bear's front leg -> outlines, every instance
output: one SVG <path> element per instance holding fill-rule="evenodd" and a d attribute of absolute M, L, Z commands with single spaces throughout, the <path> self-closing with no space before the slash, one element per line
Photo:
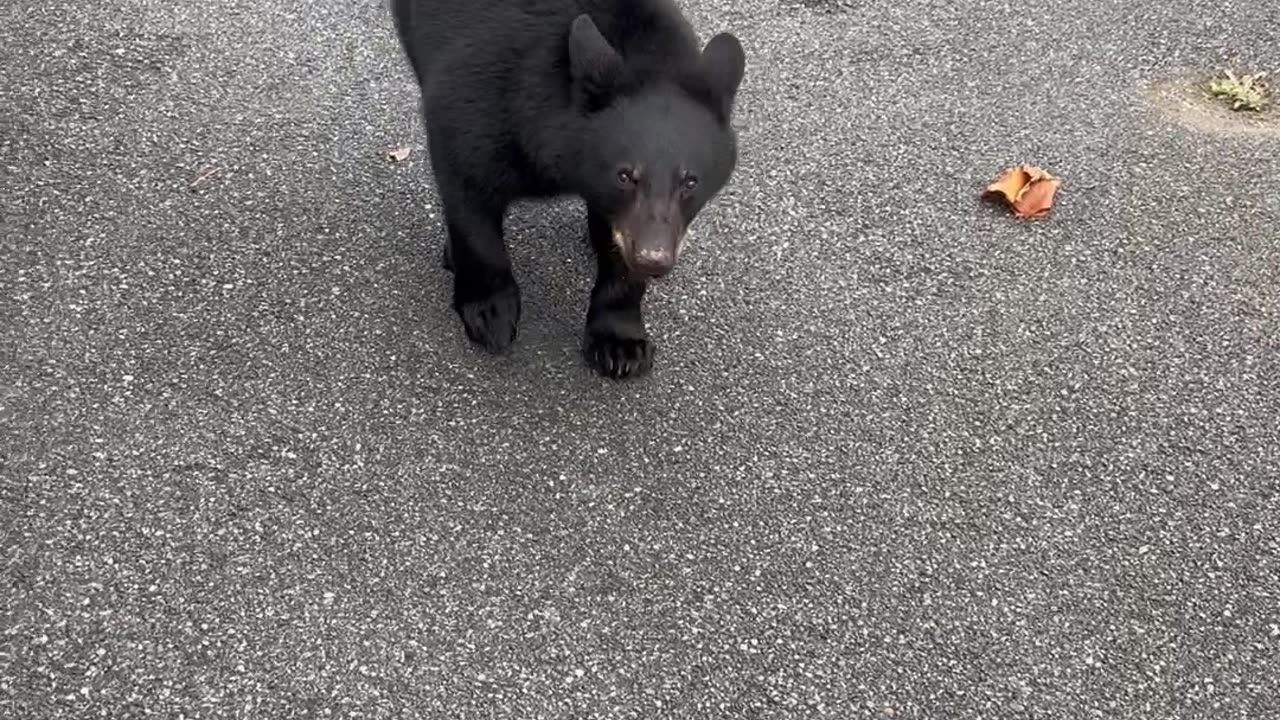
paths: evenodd
<path fill-rule="evenodd" d="M 441 191 L 448 236 L 444 262 L 453 273 L 453 307 L 460 318 L 469 339 L 494 354 L 505 352 L 515 340 L 521 311 L 521 299 L 503 236 L 504 207 L 488 206 L 476 200 L 476 195 L 445 186 Z"/>
<path fill-rule="evenodd" d="M 649 372 L 653 364 L 654 346 L 645 329 L 641 307 L 646 288 L 646 282 L 631 277 L 613 245 L 611 228 L 606 218 L 588 211 L 588 229 L 598 264 L 598 270 L 587 315 L 584 348 L 585 359 L 598 374 L 616 379 L 641 376 Z"/>

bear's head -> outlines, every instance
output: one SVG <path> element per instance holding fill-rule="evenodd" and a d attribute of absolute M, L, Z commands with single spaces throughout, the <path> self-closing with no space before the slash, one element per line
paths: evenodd
<path fill-rule="evenodd" d="M 637 79 L 616 50 L 586 14 L 578 16 L 570 28 L 568 48 L 574 95 L 585 121 L 576 171 L 578 190 L 591 209 L 609 219 L 615 248 L 632 274 L 659 278 L 672 270 L 683 249 L 686 231 L 698 213 L 727 183 L 737 162 L 736 136 L 730 125 L 734 99 L 744 74 L 745 57 L 741 44 L 732 34 L 722 33 L 710 39 L 695 62 L 678 73 Z"/>

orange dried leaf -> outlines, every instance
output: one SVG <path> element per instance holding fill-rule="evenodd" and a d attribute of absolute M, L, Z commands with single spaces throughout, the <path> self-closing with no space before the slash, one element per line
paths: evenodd
<path fill-rule="evenodd" d="M 1003 195 L 1007 202 L 1011 203 L 1015 202 L 1018 196 L 1031 180 L 1029 174 L 1021 167 L 1008 168 L 995 182 L 988 186 L 987 192 Z"/>
<path fill-rule="evenodd" d="M 1031 183 L 1025 188 L 1013 205 L 1013 210 L 1018 217 L 1028 218 L 1037 217 L 1048 213 L 1052 206 L 1054 196 L 1062 181 L 1055 178 L 1042 178 Z"/>
<path fill-rule="evenodd" d="M 1041 217 L 1051 209 L 1055 193 L 1061 184 L 1061 180 L 1039 167 L 1024 164 L 1006 169 L 995 181 L 988 186 L 984 194 L 1002 196 L 1017 217 L 1024 218 Z"/>

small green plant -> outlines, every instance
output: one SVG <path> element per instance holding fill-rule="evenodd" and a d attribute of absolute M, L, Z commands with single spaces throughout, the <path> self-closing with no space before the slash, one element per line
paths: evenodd
<path fill-rule="evenodd" d="M 1232 110 L 1237 111 L 1245 110 L 1255 112 L 1263 111 L 1269 104 L 1271 97 L 1271 89 L 1265 79 L 1265 73 L 1258 73 L 1239 75 L 1230 70 L 1226 70 L 1223 76 L 1211 80 L 1208 84 L 1209 94 L 1228 103 Z"/>

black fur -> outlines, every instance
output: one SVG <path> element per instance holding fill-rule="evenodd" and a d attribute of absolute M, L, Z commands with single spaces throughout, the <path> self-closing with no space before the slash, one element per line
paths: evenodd
<path fill-rule="evenodd" d="M 575 194 L 588 205 L 588 234 L 598 259 L 598 271 L 587 316 L 584 349 L 588 362 L 600 373 L 617 378 L 644 374 L 652 366 L 653 350 L 640 310 L 648 280 L 670 271 L 681 251 L 685 231 L 703 206 L 728 182 L 737 162 L 736 138 L 729 122 L 744 69 L 743 49 L 734 36 L 722 32 L 702 47 L 691 27 L 670 0 L 392 0 L 398 35 L 420 85 L 431 160 L 448 230 L 444 264 L 454 273 L 453 304 L 470 339 L 494 353 L 506 350 L 515 339 L 522 303 L 503 237 L 503 217 L 513 200 Z"/>

